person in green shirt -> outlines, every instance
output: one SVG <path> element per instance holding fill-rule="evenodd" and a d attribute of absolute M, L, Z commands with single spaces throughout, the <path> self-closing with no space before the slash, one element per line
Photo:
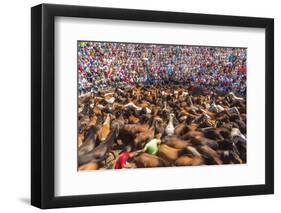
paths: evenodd
<path fill-rule="evenodd" d="M 153 139 L 147 143 L 146 144 L 143 149 L 143 151 L 150 154 L 155 155 L 157 154 L 159 148 L 158 146 L 161 142 L 161 140 L 159 139 Z"/>

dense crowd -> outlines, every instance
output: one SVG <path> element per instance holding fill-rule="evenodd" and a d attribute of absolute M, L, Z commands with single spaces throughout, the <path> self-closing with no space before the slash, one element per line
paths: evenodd
<path fill-rule="evenodd" d="M 126 43 L 102 42 L 78 42 L 78 69 L 79 73 L 78 86 L 80 95 L 86 93 L 117 86 L 134 85 L 169 84 L 182 84 L 202 88 L 221 93 L 226 93 L 233 92 L 238 95 L 242 96 L 246 96 L 246 74 L 247 70 L 246 61 L 246 48 L 218 47 L 189 46 L 179 45 L 170 45 Z"/>

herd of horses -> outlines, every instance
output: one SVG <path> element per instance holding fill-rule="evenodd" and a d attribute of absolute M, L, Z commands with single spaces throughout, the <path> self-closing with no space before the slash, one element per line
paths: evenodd
<path fill-rule="evenodd" d="M 78 100 L 78 146 L 77 157 L 79 170 L 113 169 L 118 156 L 130 145 L 133 154 L 128 161 L 128 168 L 139 168 L 181 166 L 216 165 L 227 164 L 241 164 L 246 163 L 246 101 L 244 97 L 237 97 L 234 93 L 224 94 L 219 94 L 212 92 L 197 91 L 186 86 L 176 85 L 153 86 L 141 86 L 117 88 L 81 95 Z M 155 138 L 159 140 L 157 153 L 153 154 L 141 151 L 147 143 Z"/>

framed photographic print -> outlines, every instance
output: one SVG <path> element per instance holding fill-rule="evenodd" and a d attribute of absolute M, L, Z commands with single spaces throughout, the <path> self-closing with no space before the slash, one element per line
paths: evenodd
<path fill-rule="evenodd" d="M 51 208 L 189 199 L 268 194 L 274 193 L 274 19 L 246 17 L 108 8 L 42 4 L 31 8 L 31 28 L 32 52 L 31 83 L 32 107 L 31 204 L 40 208 Z"/>

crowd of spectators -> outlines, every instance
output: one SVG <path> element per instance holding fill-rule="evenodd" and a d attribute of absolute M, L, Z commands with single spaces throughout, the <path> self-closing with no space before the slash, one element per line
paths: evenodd
<path fill-rule="evenodd" d="M 196 46 L 155 44 L 105 42 L 88 42 L 78 41 L 78 80 L 79 94 L 82 94 L 112 87 L 131 85 L 172 84 L 182 84 L 194 87 L 198 87 L 212 91 L 223 93 L 233 92 L 238 95 L 246 96 L 246 83 L 247 61 L 246 48 L 226 47 Z"/>

